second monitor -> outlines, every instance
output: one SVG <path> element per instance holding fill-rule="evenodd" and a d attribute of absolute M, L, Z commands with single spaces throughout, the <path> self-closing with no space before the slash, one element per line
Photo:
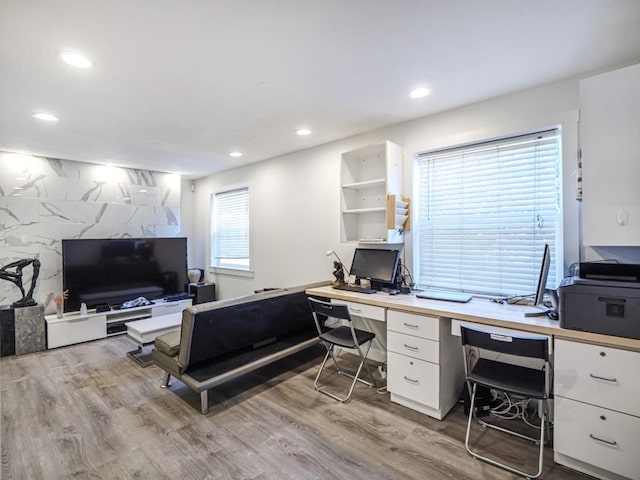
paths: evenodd
<path fill-rule="evenodd" d="M 399 261 L 399 251 L 382 249 L 356 248 L 355 251 L 351 268 L 349 273 L 359 279 L 365 279 L 370 280 L 372 288 L 379 289 L 387 287 L 392 287 L 396 285 L 396 279 Z"/>

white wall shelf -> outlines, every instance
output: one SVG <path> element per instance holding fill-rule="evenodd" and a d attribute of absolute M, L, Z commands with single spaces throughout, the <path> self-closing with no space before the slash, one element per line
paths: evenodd
<path fill-rule="evenodd" d="M 402 152 L 401 147 L 389 141 L 368 146 L 353 151 L 342 153 L 341 159 L 341 242 L 384 243 L 403 243 L 404 225 L 395 225 L 395 202 L 390 207 L 389 198 L 401 198 L 402 184 Z"/>
<path fill-rule="evenodd" d="M 371 208 L 365 208 L 355 209 L 343 210 L 344 215 L 345 214 L 361 214 L 365 213 L 382 212 L 386 212 L 386 208 L 384 207 L 373 207 Z"/>
<path fill-rule="evenodd" d="M 380 179 L 370 180 L 368 181 L 356 182 L 342 185 L 342 188 L 358 190 L 370 188 L 375 188 L 383 186 L 387 183 L 385 178 Z"/>

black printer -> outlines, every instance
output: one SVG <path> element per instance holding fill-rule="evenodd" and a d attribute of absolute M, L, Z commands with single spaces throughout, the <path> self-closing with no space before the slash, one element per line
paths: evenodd
<path fill-rule="evenodd" d="M 559 305 L 560 327 L 569 329 L 636 339 L 640 339 L 640 265 L 601 263 L 580 263 L 580 276 L 566 277 L 559 286 Z"/>

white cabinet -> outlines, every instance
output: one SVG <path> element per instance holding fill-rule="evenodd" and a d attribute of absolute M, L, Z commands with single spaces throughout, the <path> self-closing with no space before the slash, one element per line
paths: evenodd
<path fill-rule="evenodd" d="M 386 243 L 403 243 L 403 231 L 409 226 L 409 200 L 402 197 L 402 152 L 401 147 L 391 142 L 387 141 L 382 143 L 343 153 L 341 157 L 341 238 L 343 242 Z"/>
<path fill-rule="evenodd" d="M 126 332 L 126 322 L 180 312 L 191 305 L 192 299 L 171 302 L 160 302 L 147 306 L 96 313 L 94 312 L 83 315 L 76 312 L 72 313 L 67 313 L 60 319 L 53 315 L 45 316 L 47 328 L 47 348 L 54 348 L 104 338 L 108 336 L 121 334 Z"/>
<path fill-rule="evenodd" d="M 462 358 L 462 351 L 459 338 L 452 336 L 449 319 L 416 314 L 391 310 L 387 311 L 387 327 L 388 369 L 387 384 L 390 400 L 441 420 L 457 402 L 464 382 Z"/>
<path fill-rule="evenodd" d="M 583 237 L 585 245 L 606 246 L 636 246 L 640 244 L 640 173 L 640 64 L 580 80 L 580 146 L 582 154 L 583 204 Z"/>
<path fill-rule="evenodd" d="M 640 381 L 637 373 L 640 369 L 640 352 L 635 352 L 565 340 L 555 339 L 554 391 L 555 397 L 554 458 L 556 462 L 603 479 L 616 479 L 623 478 L 640 479 Z"/>
<path fill-rule="evenodd" d="M 47 349 L 56 348 L 62 346 L 98 339 L 106 337 L 106 328 L 107 320 L 106 315 L 102 314 L 84 315 L 77 314 L 67 315 L 61 319 L 57 319 L 55 315 L 46 317 L 47 329 Z"/>

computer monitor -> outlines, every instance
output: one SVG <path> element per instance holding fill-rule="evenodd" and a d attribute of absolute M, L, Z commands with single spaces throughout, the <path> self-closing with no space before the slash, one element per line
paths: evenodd
<path fill-rule="evenodd" d="M 399 260 L 399 251 L 395 250 L 360 248 L 356 247 L 350 271 L 350 274 L 355 276 L 359 279 L 367 279 L 371 281 L 372 288 L 379 288 L 395 284 Z"/>
<path fill-rule="evenodd" d="M 546 290 L 546 286 L 550 265 L 550 249 L 548 244 L 545 244 L 540 270 L 537 287 L 533 304 L 540 311 L 525 313 L 525 316 L 540 316 L 549 314 L 549 309 L 544 304 L 544 297 Z"/>

